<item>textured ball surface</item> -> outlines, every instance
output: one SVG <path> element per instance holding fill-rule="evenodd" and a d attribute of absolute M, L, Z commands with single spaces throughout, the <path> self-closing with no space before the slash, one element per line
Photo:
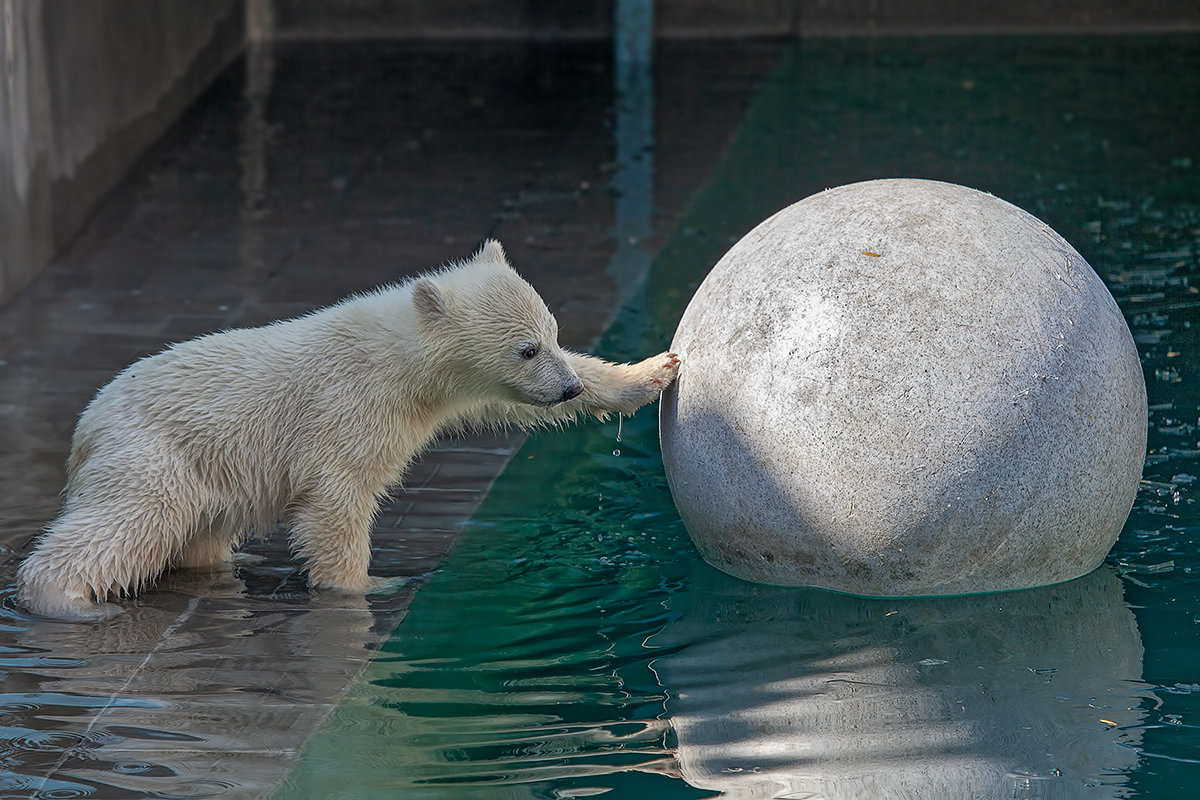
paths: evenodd
<path fill-rule="evenodd" d="M 705 279 L 683 315 L 671 347 L 684 358 L 678 381 L 663 395 L 660 430 L 667 478 L 682 519 L 706 561 L 736 576 L 766 583 L 817 586 L 864 595 L 960 594 L 1046 585 L 1080 576 L 1100 565 L 1124 525 L 1136 492 L 1145 454 L 1147 413 L 1144 379 L 1133 338 L 1113 298 L 1088 264 L 1063 238 L 1031 215 L 991 195 L 947 183 L 896 178 L 834 188 L 790 206 L 759 225 L 729 251 Z"/>

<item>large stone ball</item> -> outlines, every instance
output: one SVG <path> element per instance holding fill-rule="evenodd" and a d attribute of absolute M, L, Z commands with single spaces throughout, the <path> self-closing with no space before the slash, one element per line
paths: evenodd
<path fill-rule="evenodd" d="M 828 190 L 786 208 L 752 230 L 715 265 L 686 309 L 671 346 L 684 358 L 679 379 L 663 396 L 660 431 L 666 475 L 683 521 L 706 561 L 740 578 L 775 584 L 817 586 L 863 595 L 961 594 L 1052 584 L 1088 573 L 1102 562 L 1129 515 L 1145 456 L 1147 421 L 1145 384 L 1136 348 L 1119 309 L 1098 276 L 1068 243 L 1037 218 L 989 194 L 941 182 L 899 179 L 866 182 Z"/>

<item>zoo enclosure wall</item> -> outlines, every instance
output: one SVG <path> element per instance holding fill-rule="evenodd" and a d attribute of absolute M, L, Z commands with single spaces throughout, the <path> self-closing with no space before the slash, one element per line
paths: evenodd
<path fill-rule="evenodd" d="M 717 38 L 1028 33 L 1110 33 L 1192 31 L 1200 29 L 1200 12 L 1194 0 L 986 0 L 970 3 L 942 0 L 885 3 L 880 0 L 397 0 L 25 0 L 0 0 L 0 305 L 12 298 L 77 234 L 103 198 L 221 70 L 254 41 L 324 39 L 602 39 L 616 36 L 624 19 L 651 20 L 656 38 Z"/>

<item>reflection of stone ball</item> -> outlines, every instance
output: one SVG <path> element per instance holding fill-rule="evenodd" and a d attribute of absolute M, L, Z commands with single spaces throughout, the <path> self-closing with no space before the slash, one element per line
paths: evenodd
<path fill-rule="evenodd" d="M 1147 418 L 1145 386 L 1135 343 L 1112 297 L 1082 257 L 1051 229 L 1027 213 L 990 195 L 955 185 L 921 180 L 880 180 L 831 189 L 782 210 L 749 233 L 714 267 L 683 314 L 672 347 L 684 357 L 679 379 L 663 397 L 660 428 L 667 478 L 683 521 L 706 561 L 737 576 L 767 583 L 810 585 L 869 595 L 951 594 L 1011 589 L 1053 583 L 1087 573 L 1102 561 L 1118 535 L 1134 500 L 1145 453 Z"/>
<path fill-rule="evenodd" d="M 886 603 L 817 591 L 783 591 L 733 580 L 709 570 L 697 570 L 686 589 L 671 596 L 672 621 L 646 643 L 658 652 L 653 672 L 664 688 L 666 715 L 676 736 L 675 758 L 684 781 L 725 798 L 821 798 L 825 800 L 921 800 L 953 798 L 1053 798 L 1057 800 L 1112 800 L 1130 795 L 1122 774 L 1136 765 L 1150 687 L 1129 680 L 1142 674 L 1142 643 L 1134 615 L 1123 599 L 1121 579 L 1104 568 L 1078 580 L 1004 596 L 897 599 Z"/>

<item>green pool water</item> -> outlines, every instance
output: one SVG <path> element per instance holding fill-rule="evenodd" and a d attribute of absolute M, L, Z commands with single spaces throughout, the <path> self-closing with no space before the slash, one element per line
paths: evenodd
<path fill-rule="evenodd" d="M 535 435 L 514 459 L 440 571 L 431 579 L 362 679 L 331 715 L 278 797 L 531 798 L 606 796 L 627 798 L 774 797 L 979 797 L 983 798 L 1190 797 L 1200 793 L 1200 512 L 1194 488 L 1200 475 L 1200 187 L 1200 44 L 1195 37 L 1033 38 L 805 42 L 787 55 L 765 83 L 725 154 L 597 351 L 616 359 L 664 348 L 692 290 L 733 240 L 778 208 L 828 186 L 891 175 L 945 179 L 993 192 L 1041 217 L 1074 244 L 1111 287 L 1139 344 L 1150 398 L 1149 448 L 1142 487 L 1123 534 L 1102 569 L 1075 582 L 1022 592 L 937 599 L 877 600 L 740 582 L 703 564 L 684 531 L 663 478 L 653 408 L 624 421 L 618 443 L 616 421 Z"/>

